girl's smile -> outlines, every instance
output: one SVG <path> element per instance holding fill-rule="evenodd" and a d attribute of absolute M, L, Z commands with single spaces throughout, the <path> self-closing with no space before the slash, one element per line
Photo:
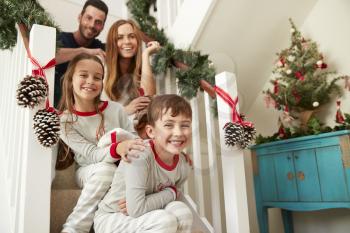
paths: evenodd
<path fill-rule="evenodd" d="M 94 101 L 96 97 L 97 97 L 101 94 L 103 85 L 103 68 L 100 64 L 93 60 L 89 59 L 85 59 L 78 62 L 75 68 L 72 81 L 75 103 L 76 106 L 83 102 L 89 105 L 93 106 Z"/>

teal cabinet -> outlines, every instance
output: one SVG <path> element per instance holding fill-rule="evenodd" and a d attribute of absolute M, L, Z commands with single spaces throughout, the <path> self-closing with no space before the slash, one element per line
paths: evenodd
<path fill-rule="evenodd" d="M 314 136 L 309 136 L 292 139 L 259 145 L 251 147 L 253 162 L 255 194 L 260 233 L 268 233 L 268 221 L 267 208 L 282 208 L 282 217 L 286 233 L 293 233 L 293 227 L 291 211 L 309 211 L 333 208 L 350 208 L 350 141 L 349 139 L 350 131 L 346 130 L 331 133 L 327 133 Z"/>

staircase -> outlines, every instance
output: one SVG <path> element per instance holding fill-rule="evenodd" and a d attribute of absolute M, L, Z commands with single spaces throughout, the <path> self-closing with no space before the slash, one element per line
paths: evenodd
<path fill-rule="evenodd" d="M 60 232 L 62 225 L 73 208 L 80 194 L 80 190 L 74 182 L 74 165 L 63 171 L 56 171 L 55 179 L 51 182 L 56 153 L 49 149 L 42 148 L 37 142 L 32 129 L 32 117 L 35 111 L 19 108 L 15 102 L 15 91 L 18 83 L 25 75 L 31 72 L 32 66 L 28 60 L 20 33 L 16 48 L 12 51 L 0 51 L 0 89 L 4 96 L 0 101 L 0 145 L 2 149 L 0 156 L 0 184 L 2 188 L 0 195 L 0 215 L 4 216 L 0 222 L 0 232 L 9 233 L 53 233 Z M 194 169 L 185 187 L 186 201 L 193 211 L 194 217 L 193 232 L 209 233 L 210 232 L 249 233 L 243 152 L 234 148 L 227 148 L 223 143 L 222 125 L 229 121 L 231 111 L 223 100 L 218 100 L 219 117 L 215 119 L 211 113 L 211 99 L 207 94 L 200 93 L 191 103 L 193 110 L 193 148 L 187 152 L 193 155 Z M 43 65 L 55 55 L 55 29 L 34 24 L 31 34 L 29 47 L 33 56 Z M 158 1 L 158 19 L 166 19 L 159 23 L 169 32 L 174 34 L 176 27 L 172 28 L 173 24 L 181 29 L 181 24 L 186 23 L 186 17 L 179 13 L 187 6 L 192 8 L 196 0 L 177 1 L 177 8 L 169 7 L 175 4 L 170 0 Z M 228 91 L 231 96 L 237 96 L 237 88 L 234 74 L 225 72 L 216 76 L 216 85 Z M 175 73 L 170 70 L 166 75 L 157 77 L 157 90 L 161 93 L 177 93 L 175 78 L 171 76 Z M 52 101 L 54 73 L 51 69 L 45 71 L 50 87 L 50 98 Z M 191 37 L 174 44 L 189 43 L 200 35 L 200 30 L 193 28 Z M 205 0 L 204 15 L 206 21 L 215 1 Z M 182 22 L 176 20 L 176 14 L 182 15 Z M 9 219 L 6 225 L 1 222 L 7 218 Z M 172 17 L 165 17 L 168 13 Z M 1 214 L 4 209 L 6 214 Z M 199 18 L 195 22 L 201 22 Z M 203 24 L 197 26 L 202 28 Z"/>

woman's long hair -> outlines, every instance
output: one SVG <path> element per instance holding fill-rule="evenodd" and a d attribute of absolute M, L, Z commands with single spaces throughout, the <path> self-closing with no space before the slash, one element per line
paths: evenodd
<path fill-rule="evenodd" d="M 135 98 L 139 96 L 138 91 L 140 84 L 141 76 L 142 54 L 140 31 L 136 23 L 131 20 L 118 20 L 113 24 L 109 30 L 107 37 L 106 46 L 106 56 L 107 76 L 105 84 L 105 93 L 110 99 L 114 101 L 118 101 L 121 97 L 121 92 L 126 90 L 130 98 Z M 136 36 L 138 49 L 136 55 L 133 57 L 127 73 L 128 74 L 121 74 L 119 62 L 118 47 L 118 28 L 125 24 L 130 24 L 133 28 Z"/>
<path fill-rule="evenodd" d="M 99 58 L 93 55 L 82 53 L 72 59 L 69 64 L 67 70 L 63 76 L 62 85 L 62 96 L 59 103 L 58 107 L 59 111 L 65 114 L 69 114 L 64 126 L 67 129 L 68 124 L 73 124 L 77 119 L 73 116 L 75 100 L 74 98 L 73 83 L 73 76 L 77 65 L 79 61 L 84 60 L 92 60 L 96 62 L 101 65 L 103 71 L 104 69 L 103 64 Z M 73 159 L 74 155 L 70 149 L 65 143 L 61 141 L 59 145 L 58 155 L 56 165 L 56 169 L 64 169 L 70 166 L 74 161 Z M 94 100 L 94 104 L 95 110 L 101 117 L 101 121 L 99 126 L 96 131 L 96 135 L 97 139 L 104 134 L 104 116 L 99 108 L 101 92 Z"/>

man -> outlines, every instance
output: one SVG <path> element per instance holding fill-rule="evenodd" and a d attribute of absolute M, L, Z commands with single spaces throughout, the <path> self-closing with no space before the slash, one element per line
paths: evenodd
<path fill-rule="evenodd" d="M 87 0 L 81 12 L 78 17 L 79 27 L 77 31 L 73 32 L 63 32 L 57 37 L 61 47 L 56 54 L 56 61 L 57 65 L 55 71 L 54 107 L 57 107 L 61 96 L 61 78 L 67 68 L 69 61 L 77 55 L 84 52 L 89 54 L 96 55 L 103 59 L 105 56 L 105 44 L 96 38 L 103 29 L 108 13 L 108 6 L 101 0 Z"/>

